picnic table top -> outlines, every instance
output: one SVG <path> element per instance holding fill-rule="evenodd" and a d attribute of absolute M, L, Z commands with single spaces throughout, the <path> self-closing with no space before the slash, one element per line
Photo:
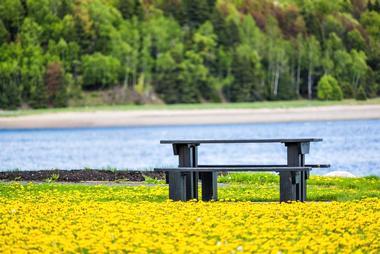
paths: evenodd
<path fill-rule="evenodd" d="M 163 144 L 213 144 L 232 143 L 293 143 L 314 142 L 320 142 L 324 139 L 318 138 L 301 138 L 293 139 L 289 138 L 285 138 L 283 139 L 224 139 L 217 139 L 213 140 L 209 139 L 199 140 L 161 140 L 160 143 Z"/>

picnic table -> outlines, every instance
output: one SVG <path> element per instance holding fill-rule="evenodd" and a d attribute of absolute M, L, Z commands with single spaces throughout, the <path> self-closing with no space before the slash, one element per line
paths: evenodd
<path fill-rule="evenodd" d="M 250 171 L 265 172 L 278 172 L 280 176 L 280 202 L 295 201 L 305 201 L 307 192 L 307 180 L 312 168 L 328 167 L 331 165 L 323 164 L 305 164 L 305 155 L 310 152 L 310 143 L 315 142 L 322 142 L 321 138 L 300 138 L 298 139 L 250 139 L 228 140 L 161 140 L 160 144 L 168 144 L 172 145 L 174 155 L 178 155 L 179 163 L 178 167 L 156 168 L 153 170 L 166 172 L 169 189 L 169 198 L 175 201 L 185 201 L 193 199 L 198 199 L 198 181 L 201 180 L 202 186 L 202 201 L 218 200 L 217 189 L 217 180 L 218 172 Z M 273 143 L 277 143 L 285 145 L 287 149 L 287 165 L 198 165 L 198 149 L 201 144 L 248 144 Z"/>

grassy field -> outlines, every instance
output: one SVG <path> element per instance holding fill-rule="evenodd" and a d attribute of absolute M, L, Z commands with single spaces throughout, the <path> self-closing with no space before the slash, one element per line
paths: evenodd
<path fill-rule="evenodd" d="M 380 238 L 380 177 L 371 177 L 348 179 L 340 178 L 312 177 L 310 181 L 309 198 L 315 201 L 334 201 L 332 202 L 314 202 L 283 204 L 276 202 L 248 202 L 252 201 L 278 201 L 278 176 L 269 174 L 231 174 L 220 177 L 221 186 L 219 195 L 222 202 L 172 202 L 167 199 L 168 188 L 159 181 L 151 179 L 146 181 L 156 185 L 125 186 L 43 183 L 0 183 L 0 253 L 209 253 L 239 253 L 243 252 L 276 253 L 365 253 L 380 253 Z M 346 202 L 334 202 L 338 200 Z"/>
<path fill-rule="evenodd" d="M 373 176 L 358 178 L 324 177 L 318 176 L 312 176 L 308 181 L 308 201 L 348 201 L 357 200 L 369 197 L 373 197 L 380 198 L 380 177 Z M 279 201 L 279 177 L 274 174 L 258 174 L 236 173 L 219 177 L 219 182 L 228 184 L 229 186 L 225 188 L 221 188 L 220 197 L 229 200 L 232 198 L 239 200 L 258 201 Z"/>
<path fill-rule="evenodd" d="M 377 98 L 364 101 L 349 100 L 337 101 L 301 100 L 287 101 L 271 101 L 248 103 L 214 103 L 192 104 L 180 104 L 170 105 L 158 104 L 136 105 L 132 104 L 128 105 L 105 105 L 101 106 L 79 107 L 58 108 L 40 109 L 25 109 L 10 111 L 0 111 L 0 117 L 7 117 L 28 115 L 49 113 L 66 112 L 83 112 L 106 111 L 117 111 L 140 110 L 184 110 L 207 109 L 256 109 L 269 108 L 267 109 L 276 108 L 291 108 L 323 106 L 344 105 L 376 105 L 380 104 L 380 98 Z"/>

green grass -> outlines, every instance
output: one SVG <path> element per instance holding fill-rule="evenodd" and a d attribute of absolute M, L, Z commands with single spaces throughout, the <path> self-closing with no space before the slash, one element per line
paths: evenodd
<path fill-rule="evenodd" d="M 373 176 L 354 178 L 331 177 L 311 176 L 308 182 L 308 200 L 313 201 L 344 201 L 357 200 L 370 197 L 375 197 L 380 198 L 380 177 Z M 257 173 L 232 173 L 219 177 L 219 182 L 228 184 L 225 190 L 221 192 L 225 195 L 227 199 L 232 199 L 238 197 L 239 200 L 252 200 L 251 196 L 255 196 L 256 201 L 275 201 L 279 199 L 279 178 L 277 174 Z"/>
<path fill-rule="evenodd" d="M 100 106 L 78 107 L 59 108 L 39 109 L 26 109 L 10 111 L 0 111 L 0 117 L 10 117 L 27 115 L 40 114 L 66 112 L 84 112 L 107 111 L 118 111 L 141 110 L 183 110 L 206 109 L 256 109 L 269 108 L 267 109 L 276 108 L 296 108 L 303 107 L 322 106 L 345 105 L 363 105 L 380 104 L 380 98 L 376 98 L 365 101 L 348 100 L 338 101 L 301 100 L 285 101 L 271 101 L 247 103 L 214 103 L 192 104 L 186 104 L 164 105 L 165 104 L 156 105 L 158 104 L 138 105 L 131 104 L 127 105 L 104 105 Z"/>
<path fill-rule="evenodd" d="M 34 183 L 22 184 L 17 182 L 5 183 L 0 183 L 0 198 L 11 199 L 16 199 L 21 202 L 38 200 L 42 197 L 49 196 L 53 197 L 59 201 L 66 202 L 68 201 L 73 202 L 92 201 L 101 202 L 116 201 L 135 202 L 163 202 L 167 200 L 168 192 L 168 186 L 159 181 L 152 179 L 148 179 L 145 183 L 155 183 L 158 185 L 124 186 L 70 184 L 48 183 Z M 308 201 L 345 201 L 358 200 L 366 198 L 380 198 L 380 177 L 375 176 L 358 178 L 341 178 L 312 176 L 308 182 Z M 221 201 L 252 201 L 256 202 L 279 201 L 279 178 L 276 174 L 258 173 L 232 173 L 219 177 L 219 182 L 223 183 L 219 189 L 219 197 Z"/>
<path fill-rule="evenodd" d="M 149 176 L 144 175 L 144 180 L 145 178 L 144 182 L 148 184 L 165 184 L 165 180 L 161 180 L 149 177 Z"/>

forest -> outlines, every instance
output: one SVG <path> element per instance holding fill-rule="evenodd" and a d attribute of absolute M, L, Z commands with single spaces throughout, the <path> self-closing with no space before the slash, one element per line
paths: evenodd
<path fill-rule="evenodd" d="M 380 0 L 156 0 L 0 0 L 0 109 L 60 107 L 70 106 L 72 101 L 78 101 L 89 93 L 103 93 L 108 95 L 107 103 L 157 103 L 250 102 L 266 100 L 318 99 L 323 100 L 339 100 L 343 98 L 365 99 L 380 96 Z"/>

